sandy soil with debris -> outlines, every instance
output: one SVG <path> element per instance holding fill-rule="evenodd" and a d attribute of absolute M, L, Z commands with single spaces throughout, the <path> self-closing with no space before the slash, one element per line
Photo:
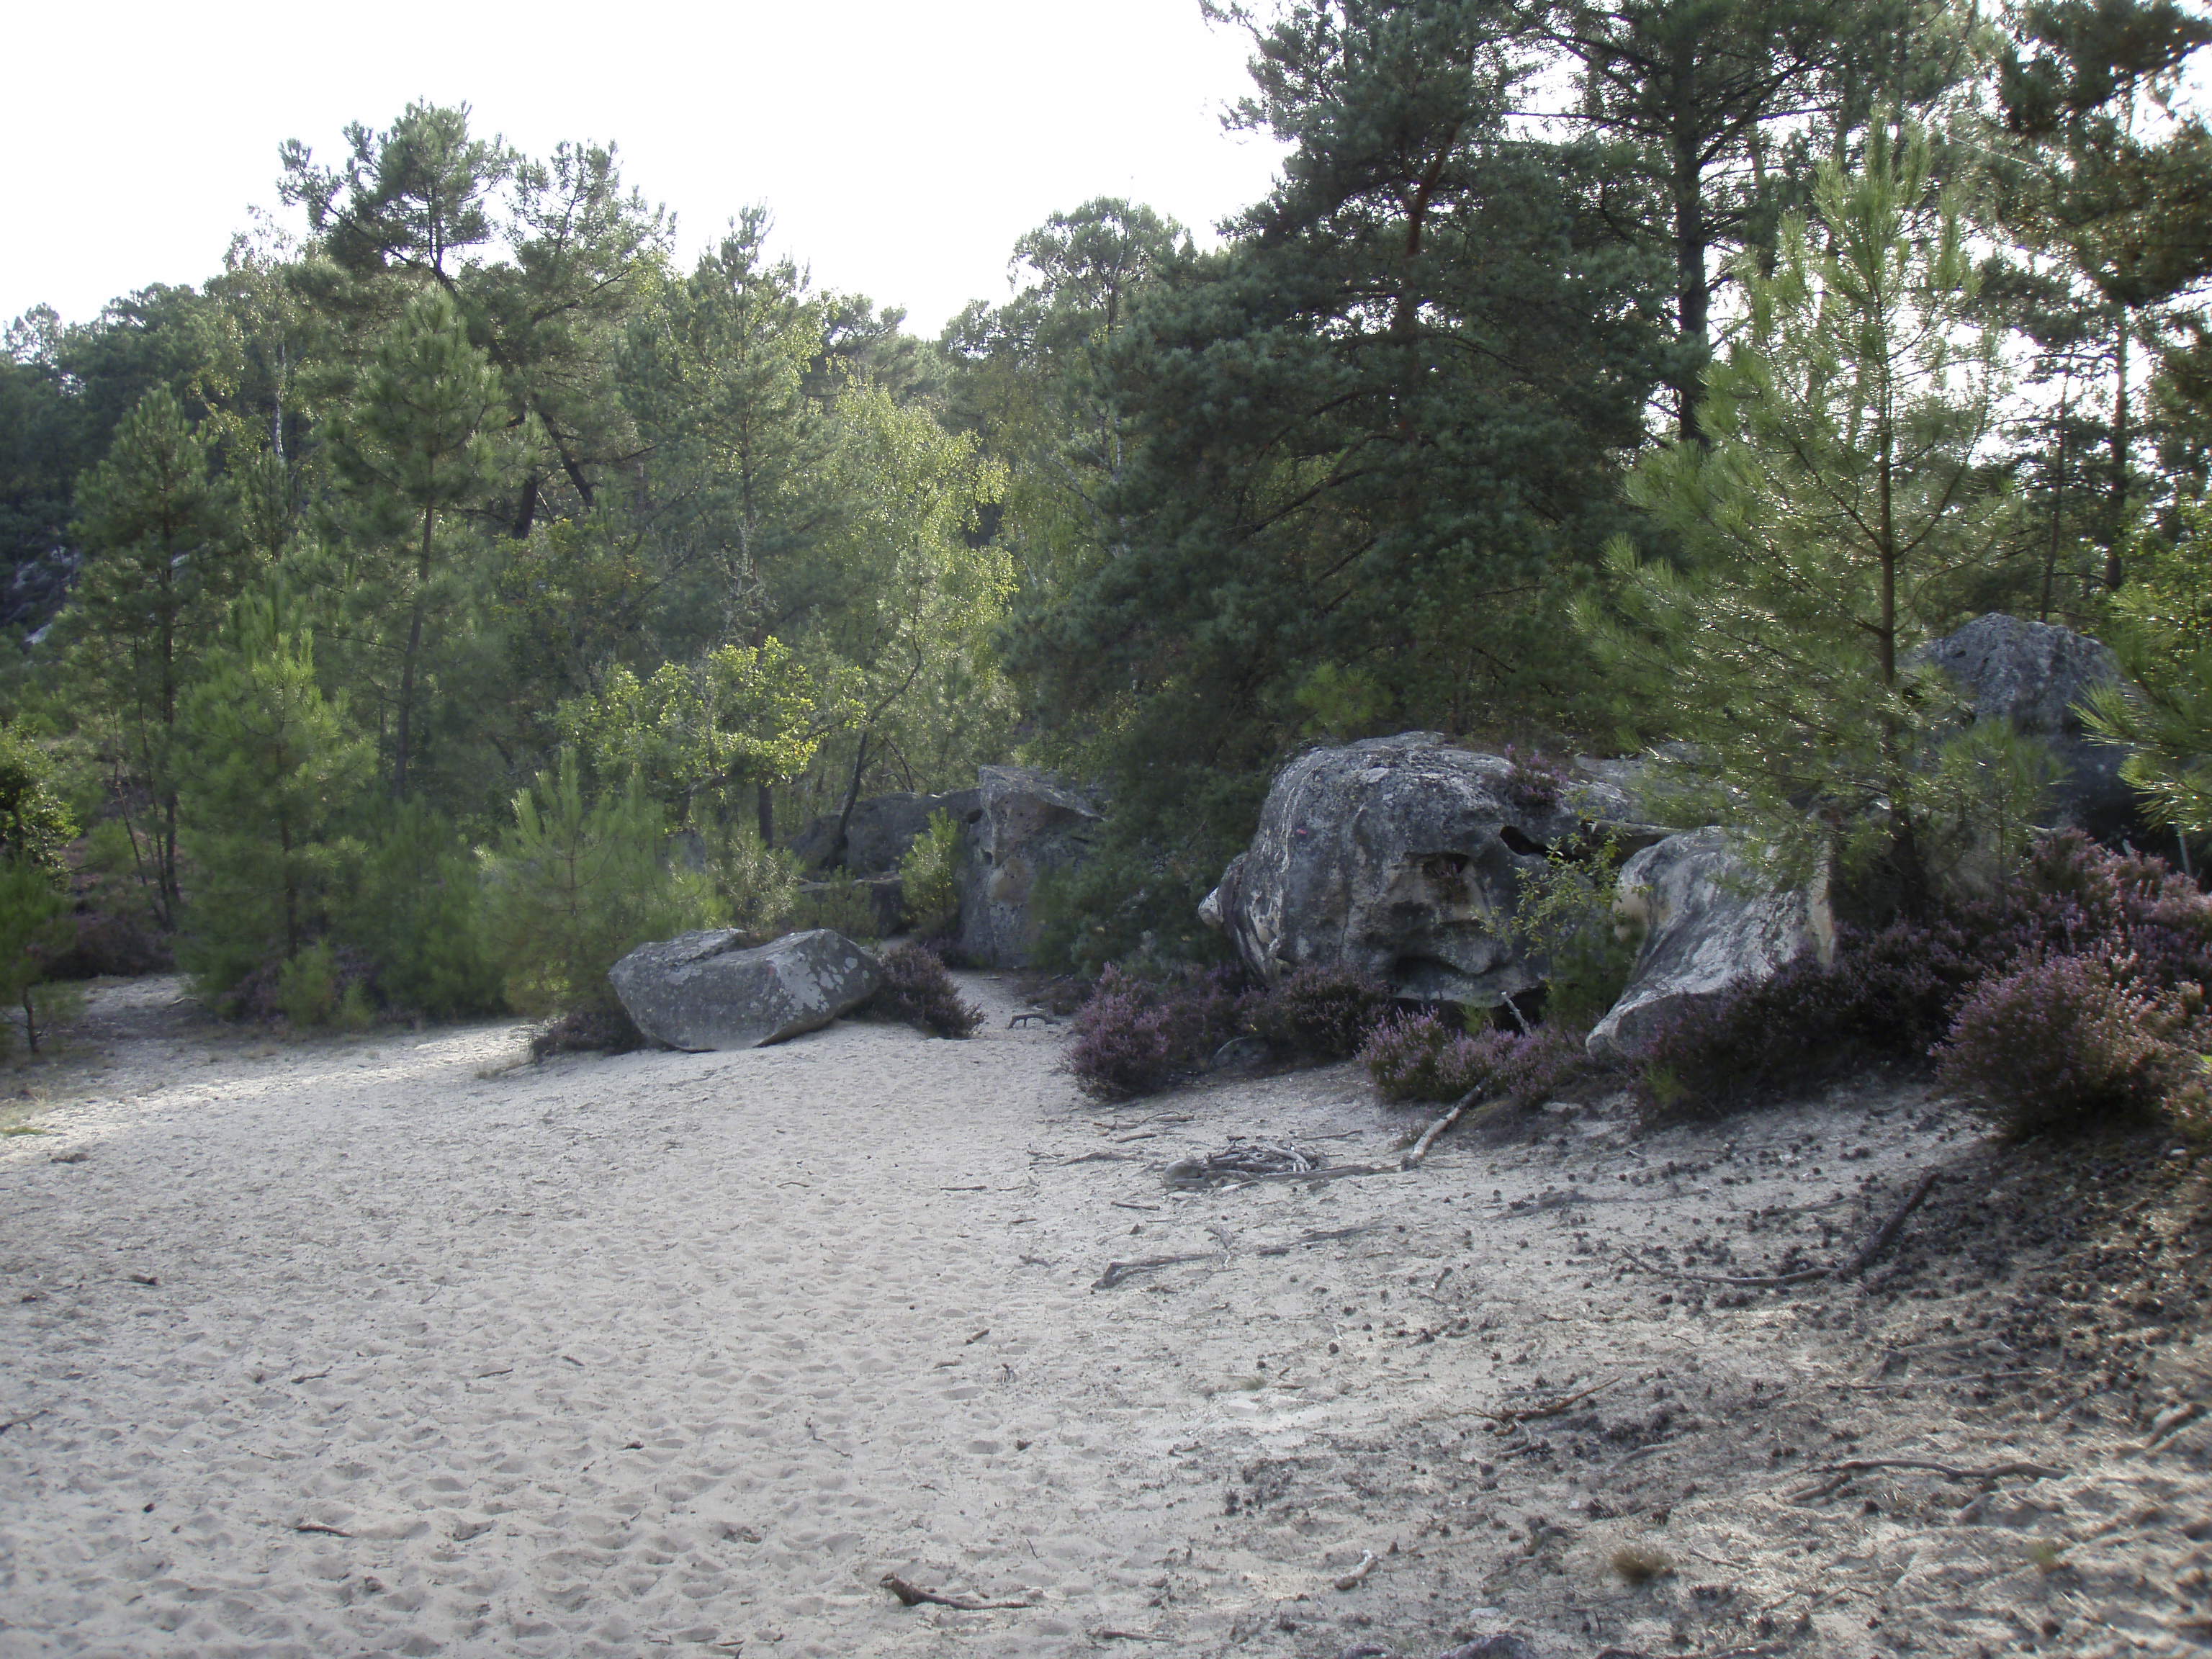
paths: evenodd
<path fill-rule="evenodd" d="M 100 989 L 71 1057 L 9 1074 L 0 1161 L 0 1653 L 1042 1655 L 1089 1651 L 1429 1657 L 1503 1631 L 1546 1655 L 2201 1652 L 2212 1644 L 2212 1345 L 2204 1332 L 2211 1170 L 2163 1137 L 2002 1154 L 1925 1085 L 1869 1079 L 1782 1110 L 1639 1135 L 1618 1102 L 1558 1107 L 1508 1131 L 1461 1125 L 1413 1171 L 1395 1168 L 1422 1110 L 1381 1106 L 1350 1067 L 1230 1079 L 1114 1109 L 1085 1101 L 1054 1066 L 1065 1028 L 1013 1027 L 1010 982 L 967 976 L 992 1019 L 970 1042 L 848 1023 L 769 1051 L 514 1062 L 520 1031 L 496 1025 L 289 1043 L 216 1028 L 155 980 Z M 1360 1175 L 1174 1191 L 1164 1166 L 1239 1143 L 1293 1141 Z M 1929 1169 L 1947 1176 L 1863 1278 L 1761 1289 L 1707 1282 L 1845 1259 Z M 920 1589 L 1013 1607 L 902 1607 L 885 1575 Z"/>

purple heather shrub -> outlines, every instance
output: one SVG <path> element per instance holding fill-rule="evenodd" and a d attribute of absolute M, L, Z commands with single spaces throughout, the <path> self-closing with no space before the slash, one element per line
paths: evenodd
<path fill-rule="evenodd" d="M 1565 1026 L 1541 1025 L 1527 1033 L 1492 1030 L 1469 1035 L 1433 1012 L 1422 1011 L 1389 1020 L 1373 1029 L 1360 1057 L 1382 1099 L 1396 1102 L 1455 1100 L 1479 1088 L 1490 1097 L 1540 1101 L 1557 1093 L 1591 1069 L 1580 1032 Z"/>
<path fill-rule="evenodd" d="M 944 1038 L 971 1037 L 985 1019 L 982 1009 L 963 1000 L 939 954 L 931 945 L 902 941 L 880 952 L 878 958 L 882 972 L 882 984 L 862 1007 L 864 1017 L 906 1024 Z"/>
<path fill-rule="evenodd" d="M 1474 1038 L 1432 1011 L 1425 1010 L 1388 1019 L 1372 1028 L 1359 1058 L 1382 1100 L 1393 1102 L 1454 1100 L 1474 1087 L 1487 1075 Z"/>
<path fill-rule="evenodd" d="M 1574 780 L 1566 767 L 1534 750 L 1522 751 L 1509 743 L 1502 754 L 1511 769 L 1500 790 L 1513 803 L 1534 810 L 1555 808 L 1565 800 Z"/>
<path fill-rule="evenodd" d="M 1235 969 L 1193 969 L 1169 981 L 1146 981 L 1110 963 L 1102 973 L 1089 1000 L 1074 1016 L 1066 1064 L 1087 1092 L 1116 1098 L 1153 1091 L 1201 1070 L 1216 1048 L 1238 1033 L 1240 1006 Z"/>
<path fill-rule="evenodd" d="M 2015 1135 L 2082 1128 L 2146 1115 L 2202 1070 L 2203 991 L 2195 983 L 2158 988 L 2133 956 L 2054 955 L 1985 981 L 1962 1002 L 1948 1040 L 1936 1051 L 1945 1085 L 1977 1097 Z"/>
<path fill-rule="evenodd" d="M 1389 1012 L 1391 989 L 1377 977 L 1341 967 L 1315 964 L 1295 969 L 1273 988 L 1257 988 L 1244 994 L 1241 1012 L 1243 1026 L 1278 1048 L 1330 1060 L 1358 1054 L 1370 1031 Z"/>

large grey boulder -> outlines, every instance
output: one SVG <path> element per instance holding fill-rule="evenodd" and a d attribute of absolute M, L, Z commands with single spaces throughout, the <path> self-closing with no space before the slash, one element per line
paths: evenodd
<path fill-rule="evenodd" d="M 814 817 L 790 836 L 783 845 L 809 872 L 839 868 L 861 877 L 894 871 L 935 811 L 944 811 L 965 826 L 975 822 L 981 807 L 980 790 L 969 789 L 935 794 L 895 793 L 857 800 L 839 842 L 839 814 Z"/>
<path fill-rule="evenodd" d="M 1672 836 L 1633 854 L 1622 867 L 1615 915 L 1621 932 L 1640 931 L 1643 940 L 1623 994 L 1587 1038 L 1588 1051 L 1601 1059 L 1632 1058 L 1643 1051 L 1664 1025 L 1692 1006 L 1738 985 L 1761 982 L 1807 951 L 1832 956 L 1835 927 L 1824 889 L 1774 891 L 1742 861 L 1727 830 L 1708 828 Z"/>
<path fill-rule="evenodd" d="M 1087 855 L 1103 815 L 1091 796 L 1040 770 L 1012 766 L 980 769 L 979 811 L 970 827 L 970 852 L 960 896 L 961 950 L 968 961 L 981 966 L 1018 967 L 1029 963 L 1041 924 L 1033 902 L 1038 879 L 1049 871 L 1079 863 Z"/>
<path fill-rule="evenodd" d="M 2108 842 L 2140 830 L 2137 798 L 2118 773 L 2128 750 L 2093 738 L 2075 709 L 2090 690 L 2106 684 L 2125 684 L 2117 656 L 2103 643 L 2065 628 L 1992 612 L 1911 653 L 1907 661 L 1943 669 L 1972 701 L 1972 720 L 2006 720 L 2022 735 L 2042 739 L 2062 771 L 2051 793 L 2054 826 L 2076 827 Z"/>
<path fill-rule="evenodd" d="M 647 1036 L 672 1048 L 691 1051 L 739 1049 L 774 1043 L 824 1025 L 866 1000 L 882 984 L 879 966 L 867 952 L 839 933 L 823 928 L 793 933 L 764 945 L 747 948 L 737 931 L 720 929 L 691 933 L 634 950 L 611 969 L 609 978 L 629 1017 Z"/>
<path fill-rule="evenodd" d="M 1249 970 L 1270 984 L 1308 965 L 1340 966 L 1381 979 L 1405 999 L 1492 1006 L 1541 983 L 1543 963 L 1528 958 L 1509 930 L 1522 893 L 1522 872 L 1541 870 L 1548 848 L 1601 826 L 1631 820 L 1629 799 L 1614 785 L 1592 777 L 1557 789 L 1503 757 L 1455 747 L 1441 734 L 1419 732 L 1313 750 L 1287 763 L 1273 781 L 1251 848 L 1234 860 L 1200 909 L 1200 919 L 1229 933 Z"/>

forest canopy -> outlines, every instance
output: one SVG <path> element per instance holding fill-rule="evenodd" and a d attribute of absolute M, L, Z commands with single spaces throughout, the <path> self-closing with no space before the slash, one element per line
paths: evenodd
<path fill-rule="evenodd" d="M 1917 714 L 1897 665 L 1914 645 L 1988 610 L 2071 624 L 2118 646 L 2148 695 L 2101 716 L 2140 744 L 2136 779 L 2185 832 L 2203 834 L 2212 685 L 2212 580 L 2201 543 L 2212 414 L 2212 136 L 2176 92 L 2212 23 L 2172 0 L 2042 0 L 1995 16 L 1942 1 L 1365 0 L 1203 5 L 1251 40 L 1252 85 L 1230 118 L 1288 146 L 1279 180 L 1209 248 L 1143 204 L 1099 198 L 1058 212 L 1010 250 L 1011 293 L 922 339 L 875 298 L 817 289 L 751 205 L 690 265 L 610 143 L 519 153 L 465 107 L 412 105 L 323 158 L 288 140 L 275 150 L 284 218 L 246 229 L 204 284 L 138 289 L 76 325 L 38 308 L 9 324 L 0 370 L 1 733 L 44 825 L 4 852 L 167 939 L 211 997 L 283 984 L 336 1010 L 346 981 L 422 1014 L 591 1003 L 600 957 L 640 930 L 760 916 L 790 899 L 776 842 L 870 793 L 972 786 L 979 765 L 1021 759 L 1080 776 L 1114 804 L 1098 854 L 1057 894 L 1049 947 L 1063 965 L 1209 950 L 1192 907 L 1250 835 L 1268 775 L 1300 744 L 1421 727 L 1482 743 L 1623 750 L 1692 738 L 1779 801 L 1880 799 L 1888 854 L 1917 856 L 1907 775 L 1881 758 Z M 1759 665 L 1716 646 L 1730 626 L 1789 647 Z M 1716 709 L 1777 710 L 1753 732 L 1715 726 Z M 514 953 L 557 935 L 561 949 L 518 977 Z"/>

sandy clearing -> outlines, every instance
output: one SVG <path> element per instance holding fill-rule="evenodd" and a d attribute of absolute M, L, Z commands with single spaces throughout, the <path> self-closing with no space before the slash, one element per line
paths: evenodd
<path fill-rule="evenodd" d="M 1756 1641 L 1814 1652 L 2182 1650 L 2205 1602 L 2211 1435 L 2199 1419 L 2125 1462 L 2146 1425 L 2088 1401 L 2069 1414 L 1977 1376 L 2013 1368 L 1972 1322 L 1998 1270 L 1925 1291 L 1849 1287 L 1731 1296 L 1621 1272 L 1614 1249 L 1708 1244 L 1751 1269 L 1793 1247 L 1830 1260 L 1932 1164 L 1983 1171 L 1990 1153 L 1946 1103 L 1910 1086 L 1639 1139 L 1603 1109 L 1557 1114 L 1544 1140 L 1506 1147 L 1449 1137 L 1419 1172 L 1188 1194 L 1163 1189 L 1160 1166 L 1238 1138 L 1296 1138 L 1337 1162 L 1386 1163 L 1420 1113 L 1381 1108 L 1348 1067 L 1229 1082 L 1109 1109 L 1085 1102 L 1055 1070 L 1059 1031 L 1008 1028 L 1010 988 L 969 976 L 992 1018 L 969 1043 L 852 1024 L 752 1054 L 580 1059 L 514 1070 L 511 1025 L 299 1045 L 244 1042 L 176 1008 L 168 981 L 99 992 L 92 1026 L 110 1061 L 66 1073 L 35 1117 L 51 1133 L 0 1141 L 0 1653 L 1058 1655 L 1149 1636 L 1137 1650 L 1332 1656 L 1362 1641 L 1407 1655 L 1511 1627 L 1549 1653 L 1712 1650 Z M 1843 1455 L 2063 1464 L 2065 1478 L 1967 1483 L 1899 1471 L 1795 1505 L 1808 1466 Z M 2203 1395 L 2189 1334 L 2163 1349 L 2153 1413 Z M 898 1606 L 884 1576 L 1032 1607 L 983 1613 Z M 1595 1388 L 1580 1407 L 1495 1435 L 1480 1415 Z M 1653 1549 L 1674 1570 L 1632 1586 L 1608 1565 L 1624 1543 Z M 1093 1288 L 1110 1261 L 1200 1257 Z M 1357 1590 L 1329 1588 L 1370 1549 L 1384 1559 Z"/>

